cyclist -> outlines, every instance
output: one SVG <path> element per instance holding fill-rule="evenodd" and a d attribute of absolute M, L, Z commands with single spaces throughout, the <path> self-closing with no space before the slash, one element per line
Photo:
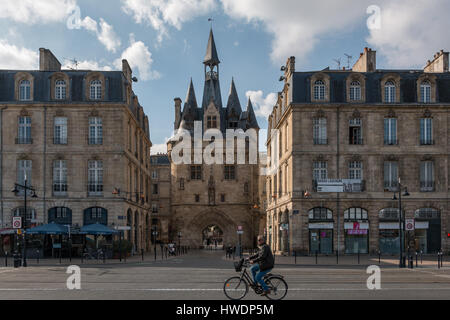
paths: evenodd
<path fill-rule="evenodd" d="M 270 248 L 266 243 L 264 236 L 260 235 L 258 238 L 258 244 L 259 250 L 257 254 L 249 257 L 251 264 L 254 264 L 251 269 L 255 283 L 259 283 L 262 287 L 264 291 L 261 296 L 267 296 L 265 295 L 270 294 L 270 290 L 262 278 L 273 269 L 274 265 L 274 258 Z"/>

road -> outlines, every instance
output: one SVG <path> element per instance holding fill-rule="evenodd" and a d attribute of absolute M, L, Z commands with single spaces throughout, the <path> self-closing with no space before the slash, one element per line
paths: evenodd
<path fill-rule="evenodd" d="M 81 265 L 81 290 L 68 290 L 66 284 L 68 277 L 67 266 L 53 265 L 32 265 L 26 268 L 0 268 L 0 299 L 32 299 L 55 300 L 78 299 L 84 300 L 101 299 L 195 300 L 220 300 L 225 299 L 222 289 L 224 281 L 228 278 L 236 275 L 231 260 L 226 260 L 222 251 L 194 251 L 187 255 L 162 261 L 129 261 L 125 264 L 107 264 L 95 263 L 88 265 Z M 366 273 L 366 266 L 359 265 L 347 266 L 321 266 L 307 265 L 299 266 L 283 264 L 274 269 L 273 273 L 283 274 L 289 285 L 289 292 L 286 299 L 302 300 L 333 299 L 450 299 L 450 268 L 429 267 L 410 269 L 401 269 L 387 265 L 381 267 L 381 290 L 368 290 L 366 281 L 370 275 Z M 267 299 L 257 296 L 251 292 L 246 299 Z"/>

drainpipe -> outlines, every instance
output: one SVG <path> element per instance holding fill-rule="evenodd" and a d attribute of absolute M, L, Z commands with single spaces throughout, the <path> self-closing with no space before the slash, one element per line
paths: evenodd
<path fill-rule="evenodd" d="M 1 226 L 2 228 L 5 224 L 4 219 L 4 210 L 3 189 L 3 111 L 7 109 L 9 107 L 5 106 L 4 106 L 0 108 L 0 210 L 1 222 Z"/>
<path fill-rule="evenodd" d="M 340 106 L 338 106 L 337 109 L 336 125 L 337 135 L 336 133 L 337 139 L 337 157 L 336 161 L 337 169 L 337 179 L 340 179 Z M 340 249 L 340 230 L 341 232 L 340 225 L 340 194 L 338 191 L 336 200 L 337 206 L 337 229 L 338 227 L 337 234 L 337 259 L 339 259 Z"/>
<path fill-rule="evenodd" d="M 47 159 L 47 108 L 48 107 L 44 106 L 44 133 L 43 149 L 44 147 L 43 154 L 43 224 L 48 223 L 48 221 L 46 221 L 48 217 L 46 207 L 46 179 Z"/>

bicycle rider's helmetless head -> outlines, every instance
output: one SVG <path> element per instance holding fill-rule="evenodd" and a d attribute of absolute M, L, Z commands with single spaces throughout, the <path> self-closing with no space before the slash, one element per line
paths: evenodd
<path fill-rule="evenodd" d="M 258 241 L 258 245 L 262 245 L 265 244 L 265 237 L 261 235 L 259 235 L 257 239 Z"/>

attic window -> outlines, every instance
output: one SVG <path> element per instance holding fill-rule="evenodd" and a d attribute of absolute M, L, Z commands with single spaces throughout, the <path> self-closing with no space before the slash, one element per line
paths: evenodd
<path fill-rule="evenodd" d="M 238 122 L 236 121 L 230 121 L 229 124 L 229 128 L 238 128 Z"/>
<path fill-rule="evenodd" d="M 217 117 L 215 116 L 208 116 L 207 119 L 207 129 L 216 128 L 217 128 Z"/>

